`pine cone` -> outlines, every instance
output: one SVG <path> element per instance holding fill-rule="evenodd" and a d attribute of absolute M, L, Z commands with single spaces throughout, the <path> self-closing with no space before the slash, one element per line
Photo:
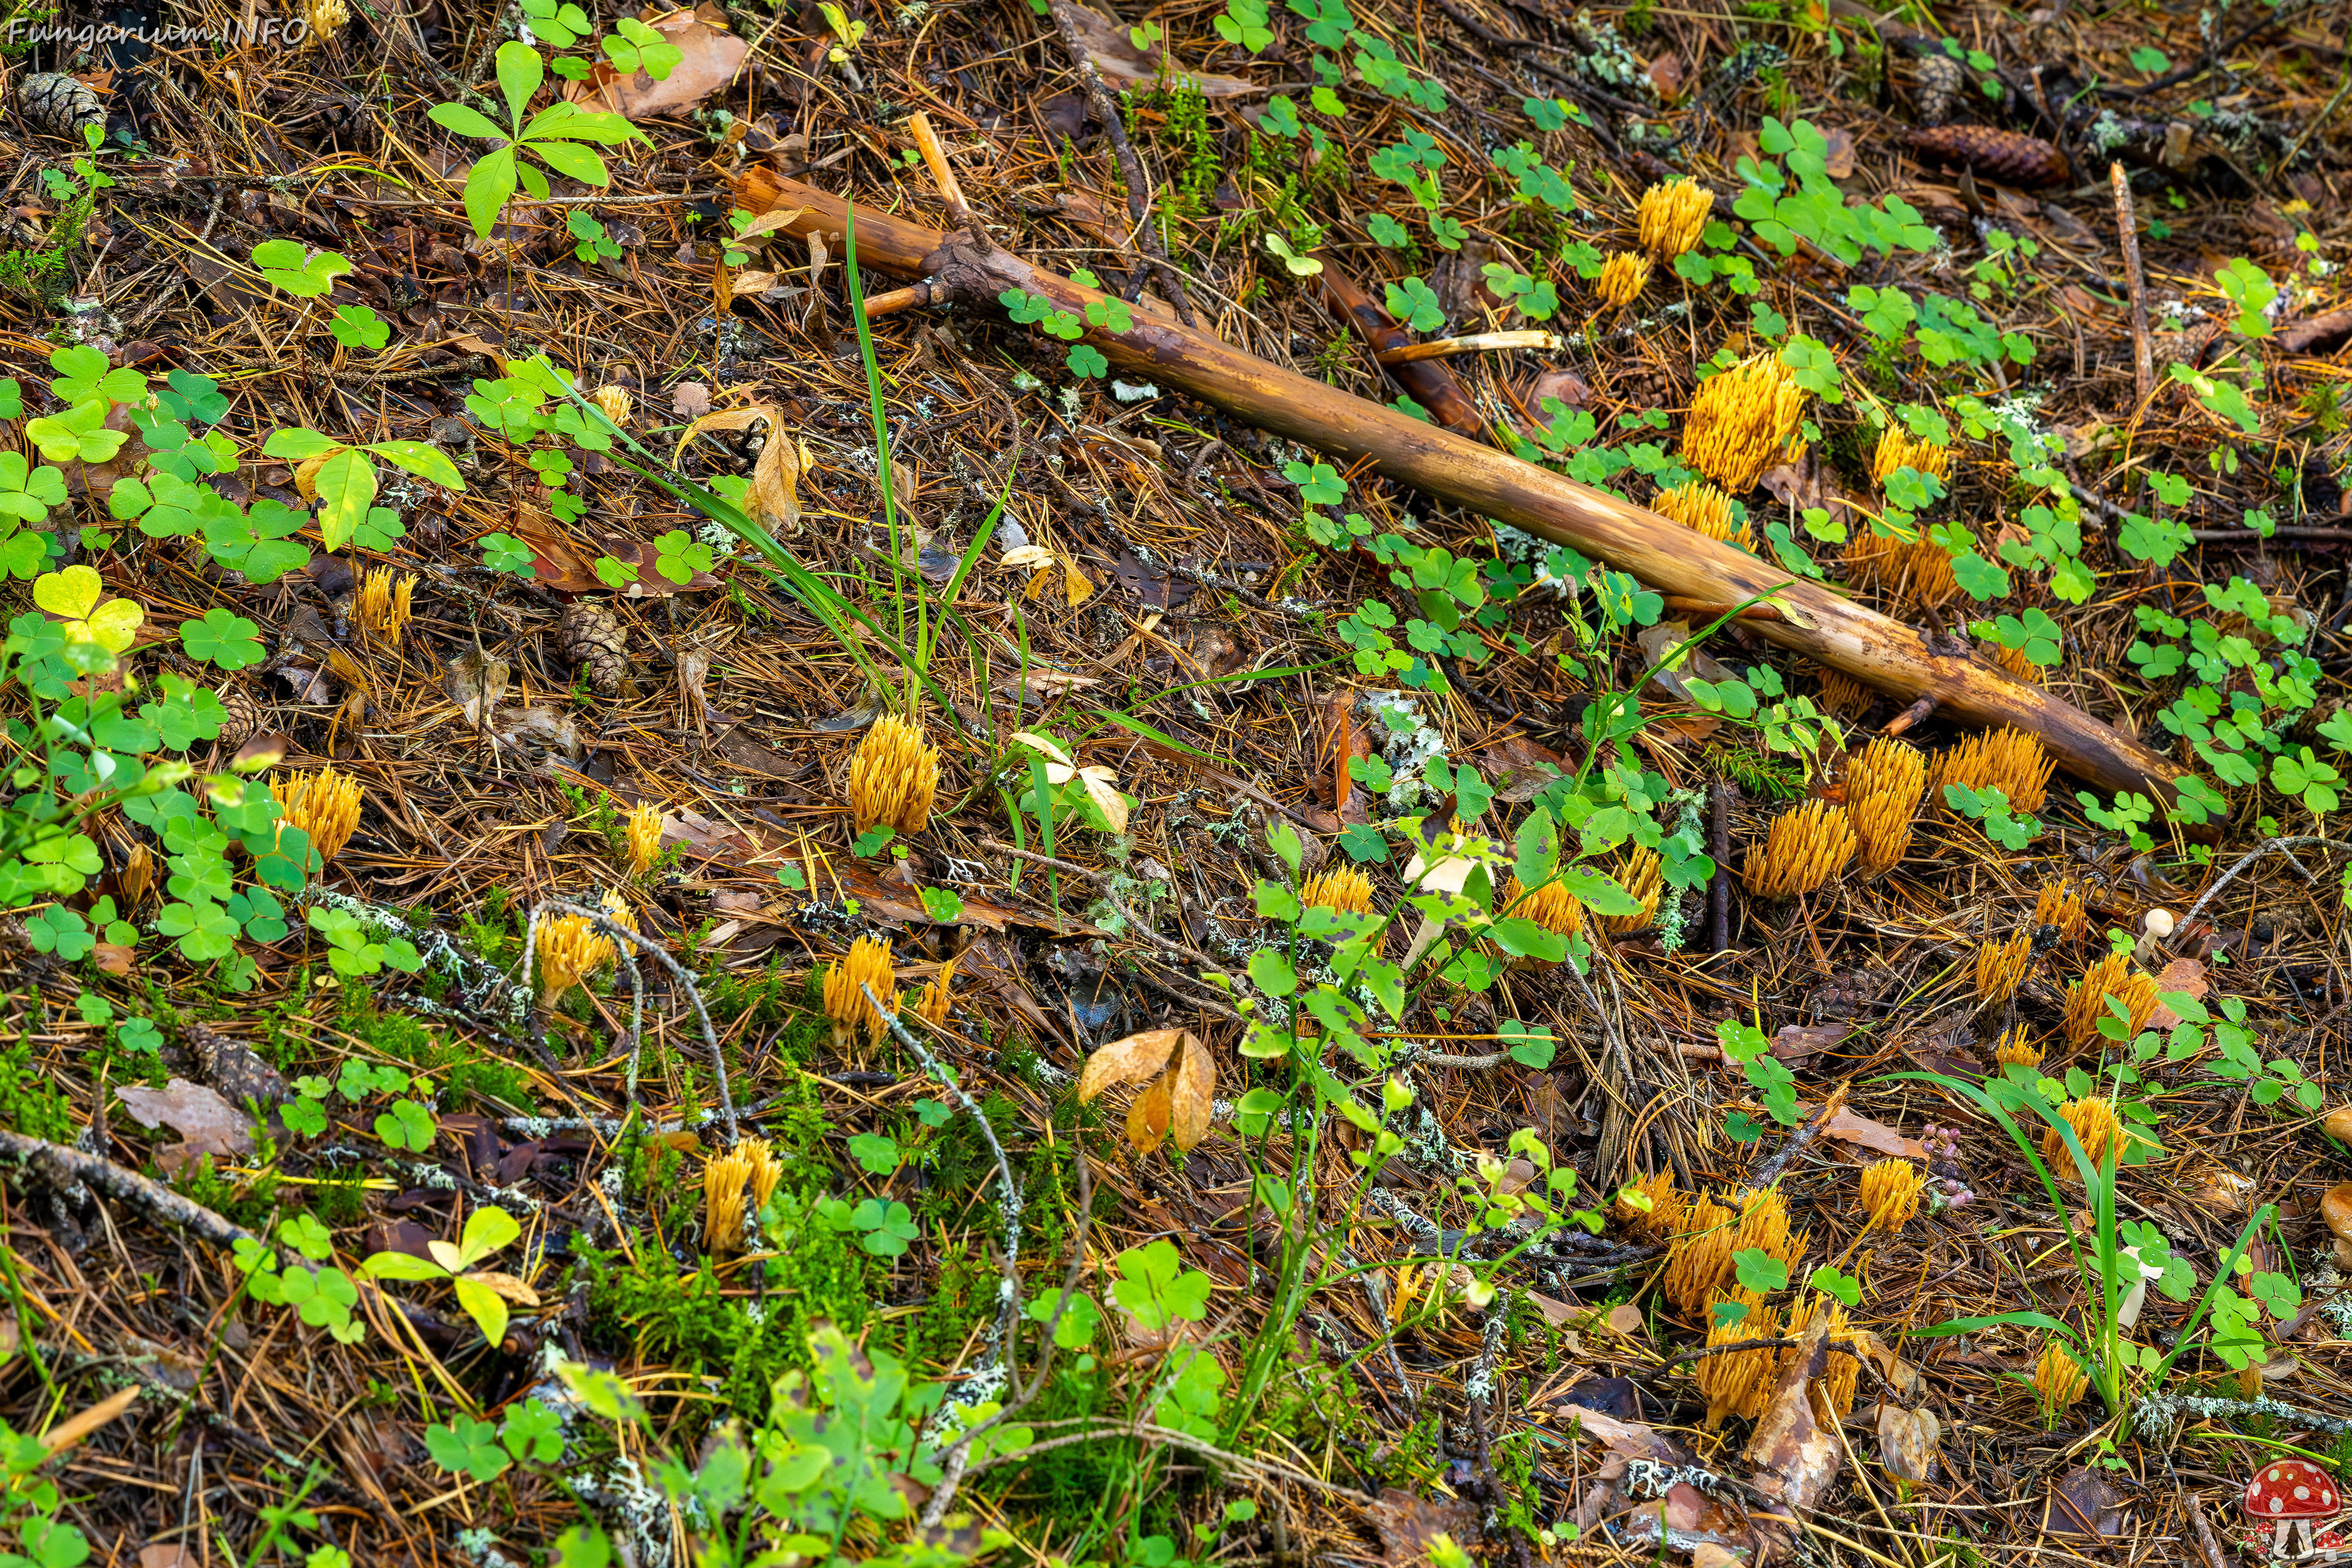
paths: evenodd
<path fill-rule="evenodd" d="M 219 695 L 226 715 L 217 739 L 220 749 L 231 754 L 260 729 L 264 719 L 263 710 L 257 701 L 241 687 L 232 687 Z"/>
<path fill-rule="evenodd" d="M 202 1024 L 191 1022 L 184 1030 L 184 1040 L 196 1058 L 201 1074 L 229 1103 L 242 1108 L 249 1099 L 267 1108 L 284 1102 L 291 1094 L 284 1077 L 244 1042 L 226 1037 Z"/>
<path fill-rule="evenodd" d="M 558 650 L 567 663 L 586 669 L 592 688 L 602 696 L 616 696 L 630 675 L 625 628 L 609 608 L 598 601 L 580 598 L 566 608 L 558 630 Z"/>
<path fill-rule="evenodd" d="M 1942 53 L 1919 56 L 1916 62 L 1916 111 L 1920 123 L 1930 128 L 1944 124 L 1967 81 L 1961 63 Z"/>
<path fill-rule="evenodd" d="M 38 132 L 79 143 L 83 141 L 82 128 L 87 125 L 105 126 L 105 110 L 96 91 L 68 74 L 38 73 L 26 76 L 18 88 L 18 107 L 28 122 Z"/>
<path fill-rule="evenodd" d="M 1960 124 L 1910 132 L 1906 142 L 1915 153 L 1971 169 L 1978 176 L 2016 186 L 2029 188 L 2063 184 L 2071 175 L 2066 157 L 2049 142 L 2019 132 L 1981 126 Z"/>

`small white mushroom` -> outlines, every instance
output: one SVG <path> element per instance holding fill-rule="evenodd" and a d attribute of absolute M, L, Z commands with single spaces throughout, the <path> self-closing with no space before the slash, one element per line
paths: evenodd
<path fill-rule="evenodd" d="M 2135 947 L 2135 957 L 2143 967 L 2155 968 L 2162 962 L 2165 943 L 2175 929 L 2177 920 L 2169 910 L 2159 907 L 2148 910 L 2142 918 L 2142 934 Z"/>

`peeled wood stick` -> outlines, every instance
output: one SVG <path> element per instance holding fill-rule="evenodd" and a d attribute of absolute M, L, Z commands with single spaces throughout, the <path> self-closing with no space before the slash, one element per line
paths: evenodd
<path fill-rule="evenodd" d="M 2170 802 L 2179 769 L 2158 754 L 2049 693 L 1967 655 L 1932 650 L 1916 629 L 1852 602 L 1823 583 L 1790 580 L 1785 571 L 1617 497 L 1252 356 L 1204 334 L 1138 313 L 1123 333 L 1091 327 L 1084 336 L 1118 370 L 1173 386 L 1276 435 L 1338 456 L 1429 495 L 1600 559 L 1664 593 L 1717 605 L 1768 596 L 1783 618 L 1751 623 L 1757 634 L 1906 702 L 1932 695 L 1939 710 L 1978 726 L 2014 725 L 2036 735 L 2068 773 L 2106 790 L 2147 792 Z M 944 246 L 940 232 L 862 207 L 856 210 L 860 263 L 879 271 L 932 278 L 956 297 L 973 303 L 1017 287 L 1077 314 L 1108 296 L 1034 268 L 1000 247 L 991 258 Z M 738 185 L 738 201 L 756 214 L 781 201 L 804 208 L 791 230 L 843 233 L 850 205 L 842 198 L 755 168 Z"/>
<path fill-rule="evenodd" d="M 1377 362 L 1386 366 L 1483 352 L 1524 349 L 1541 349 L 1557 352 L 1563 346 L 1562 340 L 1551 332 L 1536 330 L 1507 330 L 1407 344 L 1399 348 L 1382 351 L 1374 355 Z"/>
<path fill-rule="evenodd" d="M 957 226 L 971 235 L 974 247 L 984 255 L 992 248 L 990 239 L 971 209 L 926 113 L 919 111 L 910 116 L 909 128 L 943 202 Z"/>

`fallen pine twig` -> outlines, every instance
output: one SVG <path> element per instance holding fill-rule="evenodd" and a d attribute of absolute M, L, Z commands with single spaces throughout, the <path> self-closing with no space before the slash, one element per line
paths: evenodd
<path fill-rule="evenodd" d="M 2042 689 L 1966 656 L 1932 649 L 1916 629 L 1850 601 L 1826 584 L 1788 581 L 1785 572 L 1628 501 L 1253 356 L 1205 334 L 1141 314 L 1125 332 L 1090 327 L 1084 336 L 1118 370 L 1150 376 L 1281 437 L 1332 453 L 1394 481 L 1602 560 L 1663 592 L 1717 604 L 1763 598 L 1781 610 L 1783 621 L 1754 623 L 1759 635 L 1904 701 L 1933 696 L 1938 708 L 1972 725 L 2013 725 L 2037 736 L 2067 773 L 2107 790 L 2146 792 L 2172 802 L 2179 770 L 2159 754 Z M 1032 267 L 1000 248 L 984 258 L 939 231 L 861 206 L 855 211 L 860 258 L 877 271 L 930 278 L 959 300 L 992 300 L 1017 287 L 1078 314 L 1108 296 Z M 789 232 L 845 233 L 853 206 L 842 197 L 753 168 L 738 185 L 739 204 L 758 214 L 783 202 L 803 207 Z M 1438 361 L 1397 370 L 1443 369 Z"/>

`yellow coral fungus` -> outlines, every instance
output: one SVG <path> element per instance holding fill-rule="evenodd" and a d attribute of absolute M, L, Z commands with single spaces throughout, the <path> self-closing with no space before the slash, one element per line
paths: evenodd
<path fill-rule="evenodd" d="M 1711 539 L 1730 542 L 1752 550 L 1755 539 L 1745 515 L 1734 516 L 1740 505 L 1718 487 L 1705 480 L 1692 480 L 1659 492 L 1653 508 L 1664 516 Z"/>
<path fill-rule="evenodd" d="M 2014 996 L 2029 968 L 2032 955 L 2032 932 L 2021 930 L 2004 941 L 1987 941 L 1977 947 L 1974 964 L 1975 987 L 1980 999 L 1990 1005 L 2004 1005 Z"/>
<path fill-rule="evenodd" d="M 418 580 L 414 574 L 395 574 L 388 568 L 374 568 L 363 574 L 355 600 L 353 618 L 363 630 L 387 645 L 397 644 L 402 629 L 411 617 L 413 595 Z"/>
<path fill-rule="evenodd" d="M 948 1019 L 952 1002 L 951 986 L 957 961 L 951 957 L 942 964 L 936 977 L 918 994 L 912 1010 L 935 1027 L 943 1026 Z"/>
<path fill-rule="evenodd" d="M 2065 879 L 2043 882 L 2038 891 L 2034 919 L 2035 926 L 2054 926 L 2062 940 L 2071 942 L 2082 941 L 2087 928 L 2086 908 L 2082 892 Z"/>
<path fill-rule="evenodd" d="M 1672 1172 L 1661 1171 L 1626 1184 L 1612 1203 L 1612 1215 L 1618 1222 L 1643 1235 L 1653 1237 L 1671 1237 L 1680 1229 L 1688 1203 L 1675 1186 Z"/>
<path fill-rule="evenodd" d="M 2030 1040 L 2026 1026 L 2021 1024 L 2011 1027 L 2001 1036 L 1996 1047 L 1996 1064 L 2004 1068 L 2012 1065 L 2038 1068 L 2043 1058 L 2043 1050 Z"/>
<path fill-rule="evenodd" d="M 885 1010 L 895 1013 L 898 1008 L 888 942 L 875 935 L 854 942 L 843 959 L 827 969 L 823 985 L 823 1006 L 832 1024 L 832 1040 L 835 1049 L 846 1049 L 861 1036 L 870 1043 L 878 1042 L 888 1025 L 864 994 L 869 988 Z"/>
<path fill-rule="evenodd" d="M 2057 1415 L 2079 1402 L 2087 1391 L 2089 1377 L 2060 1342 L 2054 1339 L 2048 1341 L 2036 1364 L 2032 1384 L 2046 1420 L 2053 1420 Z"/>
<path fill-rule="evenodd" d="M 1709 1402 L 1705 1426 L 1711 1431 L 1730 1415 L 1752 1420 L 1761 1415 L 1776 1381 L 1778 1352 L 1769 1349 L 1729 1351 L 1707 1356 L 1701 1361 L 1694 1377 Z M 1716 1304 L 1744 1306 L 1748 1309 L 1735 1323 L 1711 1322 L 1706 1342 L 1710 1348 L 1780 1337 L 1780 1314 L 1777 1309 L 1757 1303 L 1746 1291 L 1734 1291 L 1709 1305 L 1712 1317 Z"/>
<path fill-rule="evenodd" d="M 1911 1159 L 1896 1157 L 1873 1163 L 1863 1170 L 1860 1180 L 1860 1201 L 1868 1219 L 1865 1228 L 1895 1231 L 1916 1215 L 1927 1182 L 1923 1170 Z"/>
<path fill-rule="evenodd" d="M 1637 845 L 1629 848 L 1616 872 L 1616 879 L 1640 906 L 1633 914 L 1600 917 L 1599 922 L 1604 931 L 1613 935 L 1646 929 L 1654 920 L 1663 890 L 1663 864 L 1656 851 Z"/>
<path fill-rule="evenodd" d="M 1870 588 L 1890 587 L 1900 574 L 1910 543 L 1898 536 L 1875 532 L 1865 520 L 1853 523 L 1843 553 L 1848 575 L 1858 585 Z"/>
<path fill-rule="evenodd" d="M 1843 672 L 1823 667 L 1819 671 L 1819 695 L 1821 707 L 1832 713 L 1850 719 L 1856 719 L 1868 710 L 1875 696 L 1869 688 Z"/>
<path fill-rule="evenodd" d="M 1937 607 L 1949 601 L 1960 592 L 1951 552 L 1933 536 L 1924 534 L 1906 549 L 1900 556 L 1903 586 L 1910 601 L 1922 606 Z"/>
<path fill-rule="evenodd" d="M 616 384 L 608 384 L 597 388 L 592 398 L 602 413 L 617 426 L 626 428 L 630 422 L 634 407 L 634 397 L 627 388 Z"/>
<path fill-rule="evenodd" d="M 1781 814 L 1772 821 L 1764 846 L 1750 850 L 1742 874 L 1750 893 L 1756 897 L 1788 898 L 1817 889 L 1840 870 L 1855 851 L 1856 839 L 1845 807 L 1816 799 Z"/>
<path fill-rule="evenodd" d="M 1828 1352 L 1822 1373 L 1810 1382 L 1809 1390 L 1818 1417 L 1835 1423 L 1850 1415 L 1859 1388 L 1860 1363 L 1854 1355 L 1832 1348 Z M 1853 1339 L 1846 1311 L 1843 1304 L 1817 1294 L 1790 1308 L 1781 1335 L 1803 1339 L 1818 1318 L 1825 1314 L 1828 1340 L 1833 1344 Z M 1780 1352 L 1775 1373 L 1775 1383 L 1806 1352 L 1801 1344 Z"/>
<path fill-rule="evenodd" d="M 2011 648 L 1981 640 L 1977 644 L 1979 655 L 2018 679 L 2032 685 L 2040 685 L 2042 668 L 2032 662 L 2022 647 Z"/>
<path fill-rule="evenodd" d="M 1682 435 L 1681 452 L 1685 462 L 1736 497 L 1754 489 L 1765 471 L 1789 455 L 1802 419 L 1805 394 L 1776 354 L 1767 350 L 1708 378 L 1697 390 Z"/>
<path fill-rule="evenodd" d="M 1664 1289 L 1668 1300 L 1687 1315 L 1705 1310 L 1721 1281 L 1728 1276 L 1732 1267 L 1732 1226 L 1737 1217 L 1736 1212 L 1703 1194 L 1692 1198 L 1685 1205 L 1673 1239 Z"/>
<path fill-rule="evenodd" d="M 365 791 L 359 781 L 326 766 L 315 773 L 272 781 L 269 791 L 280 807 L 279 823 L 303 830 L 322 863 L 331 861 L 356 828 Z"/>
<path fill-rule="evenodd" d="M 2058 1108 L 2058 1115 L 2074 1133 L 2075 1139 L 2095 1167 L 2120 1158 L 2124 1131 L 2111 1101 L 2096 1096 L 2068 1100 Z M 2045 1163 L 2063 1179 L 2080 1179 L 2064 1139 L 2057 1126 L 2045 1126 L 2042 1140 L 2042 1151 Z"/>
<path fill-rule="evenodd" d="M 632 875 L 643 877 L 652 869 L 661 854 L 662 815 L 658 807 L 646 803 L 635 809 L 626 819 L 625 833 L 625 852 Z"/>
<path fill-rule="evenodd" d="M 1946 484 L 1949 479 L 1952 455 L 1949 448 L 1912 437 L 1901 425 L 1892 425 L 1883 431 L 1874 454 L 1872 468 L 1874 483 L 1883 488 L 1890 475 L 1905 467 Z"/>
<path fill-rule="evenodd" d="M 1792 1246 L 1789 1225 L 1789 1207 L 1785 1194 L 1776 1185 L 1739 1194 L 1740 1212 L 1731 1242 L 1731 1252 L 1761 1251 L 1785 1264 L 1794 1264 L 1801 1249 Z"/>
<path fill-rule="evenodd" d="M 918 727 L 894 715 L 885 715 L 870 728 L 856 749 L 848 773 L 847 796 L 856 831 L 862 834 L 886 825 L 903 837 L 920 832 L 929 825 L 940 775 L 939 755 Z"/>
<path fill-rule="evenodd" d="M 1582 905 L 1560 882 L 1551 880 L 1530 895 L 1515 874 L 1508 879 L 1499 910 L 1507 910 L 1511 916 L 1526 919 L 1558 935 L 1574 935 L 1581 931 L 1584 918 Z"/>
<path fill-rule="evenodd" d="M 2046 800 L 2048 784 L 2055 764 L 2038 738 L 2010 726 L 1997 731 L 1969 734 L 1945 753 L 1937 763 L 1932 793 L 1940 802 L 1945 785 L 1958 784 L 1973 790 L 1998 789 L 2006 796 L 2011 810 L 2022 814 L 2039 811 Z"/>
<path fill-rule="evenodd" d="M 704 1235 L 706 1243 L 713 1251 L 745 1251 L 747 1221 L 759 1214 L 778 1186 L 782 1170 L 766 1140 L 746 1137 L 732 1149 L 715 1157 L 706 1165 L 704 1180 L 706 1205 Z"/>
<path fill-rule="evenodd" d="M 1881 737 L 1874 741 L 1849 763 L 1846 775 L 1846 810 L 1855 833 L 1863 869 L 1866 876 L 1879 876 L 1899 862 L 1910 847 L 1913 822 L 1924 787 L 1926 763 L 1921 752 L 1895 737 Z"/>
<path fill-rule="evenodd" d="M 1714 196 L 1689 177 L 1651 184 L 1642 195 L 1637 209 L 1639 241 L 1660 264 L 1669 264 L 1696 247 L 1712 215 Z"/>
<path fill-rule="evenodd" d="M 1606 304 L 1620 310 L 1631 304 L 1639 295 L 1645 285 L 1650 272 L 1650 260 L 1634 252 L 1616 252 L 1608 258 L 1595 284 L 1596 291 Z"/>
<path fill-rule="evenodd" d="M 537 942 L 541 1006 L 551 1010 L 568 989 L 578 984 L 612 961 L 615 952 L 610 941 L 597 932 L 589 918 L 576 915 L 560 915 L 541 922 Z"/>
<path fill-rule="evenodd" d="M 1369 876 L 1353 867 L 1339 866 L 1325 870 L 1309 879 L 1299 890 L 1299 902 L 1303 908 L 1326 907 L 1344 915 L 1370 913 L 1374 890 Z"/>
<path fill-rule="evenodd" d="M 2110 953 L 2091 965 L 2082 979 L 2070 987 L 2066 997 L 2063 1026 L 2063 1037 L 2070 1047 L 2080 1049 L 2100 1037 L 2099 1022 L 2112 1016 L 2105 1000 L 2111 996 L 2121 1003 L 2126 1011 L 2125 1040 L 2137 1036 L 2158 1004 L 2158 983 L 2153 977 L 2135 968 L 2129 953 Z"/>

